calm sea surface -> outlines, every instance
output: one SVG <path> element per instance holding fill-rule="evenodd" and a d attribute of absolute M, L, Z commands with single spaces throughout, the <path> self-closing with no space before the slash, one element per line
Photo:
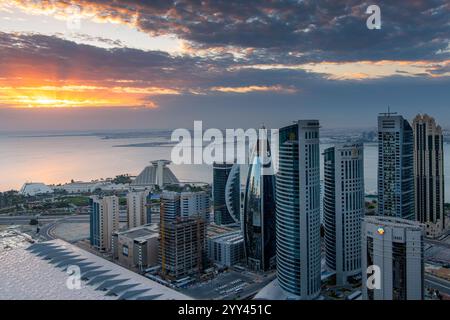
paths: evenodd
<path fill-rule="evenodd" d="M 55 184 L 68 182 L 72 180 L 90 181 L 96 179 L 111 177 L 125 173 L 136 175 L 152 160 L 163 159 L 170 159 L 172 146 L 164 143 L 169 138 L 160 136 L 150 137 L 128 137 L 109 139 L 103 139 L 101 135 L 72 136 L 68 135 L 54 136 L 23 136 L 0 134 L 0 191 L 19 189 L 26 182 L 43 182 L 47 184 Z M 170 167 L 180 180 L 196 182 L 212 182 L 212 168 L 207 165 L 171 165 Z M 365 176 L 366 192 L 371 193 L 376 192 L 377 158 L 377 143 L 365 144 Z M 445 171 L 450 173 L 450 144 L 445 144 Z M 450 177 L 446 175 L 446 199 L 450 199 Z M 135 145 L 147 144 L 143 146 L 116 147 L 120 145 Z M 331 145 L 321 144 L 321 151 Z"/>

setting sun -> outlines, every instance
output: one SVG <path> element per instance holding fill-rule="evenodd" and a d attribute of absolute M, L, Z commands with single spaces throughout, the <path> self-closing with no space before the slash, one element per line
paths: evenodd
<path fill-rule="evenodd" d="M 43 86 L 33 85 L 0 86 L 0 103 L 8 106 L 12 108 L 69 108 L 92 107 L 155 107 L 154 103 L 144 98 L 155 92 L 162 92 L 162 94 L 176 94 L 175 90 L 165 92 L 161 89 L 157 88 L 149 88 L 145 89 L 137 88 L 125 88 L 98 86 L 78 85 L 61 85 L 55 84 Z"/>

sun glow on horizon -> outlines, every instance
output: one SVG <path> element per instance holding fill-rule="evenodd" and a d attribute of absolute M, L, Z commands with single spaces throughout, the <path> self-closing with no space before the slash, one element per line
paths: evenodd
<path fill-rule="evenodd" d="M 116 86 L 110 87 L 104 86 L 71 84 L 67 85 L 46 85 L 42 86 L 30 85 L 0 86 L 0 106 L 12 108 L 84 108 L 107 107 L 134 107 L 153 108 L 157 107 L 156 103 L 150 99 L 152 96 L 161 95 L 176 95 L 181 93 L 177 90 L 168 88 L 152 87 L 120 87 Z"/>

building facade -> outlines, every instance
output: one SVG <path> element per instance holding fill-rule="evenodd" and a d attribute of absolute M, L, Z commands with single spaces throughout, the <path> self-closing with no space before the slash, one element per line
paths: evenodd
<path fill-rule="evenodd" d="M 363 300 L 422 300 L 424 296 L 424 260 L 423 225 L 415 221 L 391 217 L 366 216 L 363 221 L 362 228 L 362 268 Z"/>
<path fill-rule="evenodd" d="M 341 145 L 329 148 L 324 151 L 324 214 L 325 236 L 326 262 L 328 268 L 336 272 L 336 285 L 344 285 L 348 283 L 349 277 L 361 275 L 361 248 L 360 244 L 361 232 L 361 220 L 364 216 L 365 205 L 364 194 L 364 149 L 362 144 L 354 144 L 352 145 Z"/>
<path fill-rule="evenodd" d="M 159 262 L 161 266 L 161 275 L 165 278 L 171 280 L 175 280 L 190 276 L 199 275 L 205 268 L 207 264 L 206 231 L 206 225 L 203 219 L 196 217 L 186 217 L 184 218 L 178 218 L 172 221 L 161 219 L 160 228 Z"/>
<path fill-rule="evenodd" d="M 408 121 L 401 116 L 390 113 L 379 115 L 378 122 L 379 135 L 378 138 L 379 159 L 378 164 L 378 214 L 382 216 L 389 216 L 413 220 L 415 219 L 415 201 L 414 178 L 414 150 L 413 146 L 414 140 L 412 128 Z"/>
<path fill-rule="evenodd" d="M 268 141 L 264 139 L 258 139 L 253 153 L 248 172 L 244 202 L 243 223 L 243 230 L 247 264 L 250 269 L 256 271 L 266 271 L 276 267 L 275 203 L 275 179 L 273 174 L 268 174 L 272 165 L 270 151 L 270 147 Z"/>
<path fill-rule="evenodd" d="M 292 125 L 279 129 L 279 166 L 276 178 L 276 197 L 277 277 L 279 285 L 287 296 L 294 299 L 314 299 L 320 294 L 321 282 L 320 214 L 320 175 L 319 122 L 315 120 L 301 120 Z"/>
<path fill-rule="evenodd" d="M 110 251 L 112 243 L 112 233 L 119 230 L 119 198 L 116 196 L 109 196 L 101 198 L 96 196 L 90 197 L 90 244 L 98 250 Z"/>
<path fill-rule="evenodd" d="M 127 195 L 127 217 L 128 229 L 133 228 L 141 226 L 147 224 L 151 223 L 151 206 L 150 208 L 151 200 L 151 195 L 150 191 L 140 191 L 136 192 L 129 192 Z"/>
<path fill-rule="evenodd" d="M 444 161 L 442 128 L 438 126 L 433 118 L 427 115 L 417 115 L 413 121 L 414 139 L 414 170 L 415 176 L 416 198 L 415 209 L 416 207 L 416 220 L 426 225 L 426 236 L 434 238 L 439 237 L 445 231 L 444 188 Z"/>
<path fill-rule="evenodd" d="M 226 225 L 239 223 L 240 219 L 240 170 L 238 164 L 224 163 L 215 163 L 213 165 L 213 199 L 214 221 L 216 225 Z"/>

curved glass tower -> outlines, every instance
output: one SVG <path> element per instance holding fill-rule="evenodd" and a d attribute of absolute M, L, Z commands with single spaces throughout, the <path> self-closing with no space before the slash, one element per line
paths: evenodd
<path fill-rule="evenodd" d="M 276 264 L 276 246 L 275 223 L 275 180 L 273 174 L 268 175 L 266 171 L 272 166 L 269 144 L 267 140 L 258 139 L 249 168 L 244 203 L 244 224 L 243 222 L 246 255 L 248 267 L 253 270 L 258 271 L 266 271 L 275 268 Z"/>
<path fill-rule="evenodd" d="M 230 163 L 213 163 L 213 198 L 214 220 L 217 225 L 222 225 L 235 224 L 240 222 L 240 170 L 239 165 Z"/>

